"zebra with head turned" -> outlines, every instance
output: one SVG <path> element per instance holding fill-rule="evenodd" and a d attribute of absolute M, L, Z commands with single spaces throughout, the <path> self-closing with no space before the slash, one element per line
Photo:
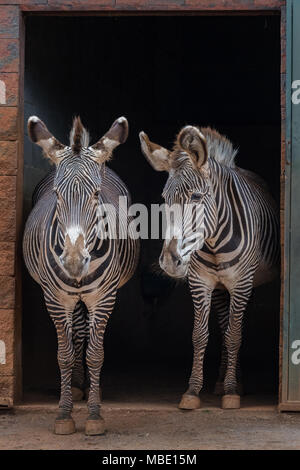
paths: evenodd
<path fill-rule="evenodd" d="M 235 164 L 236 151 L 229 140 L 212 129 L 186 126 L 179 132 L 172 152 L 152 142 L 144 132 L 139 133 L 142 151 L 156 171 L 168 171 L 169 176 L 163 191 L 166 207 L 176 204 L 183 208 L 188 208 L 183 219 L 169 217 L 167 232 L 159 262 L 162 269 L 172 277 L 187 277 L 194 304 L 194 325 L 192 338 L 194 351 L 192 370 L 187 391 L 183 394 L 179 407 L 183 409 L 194 409 L 200 406 L 199 393 L 203 384 L 203 361 L 208 339 L 208 321 L 212 301 L 215 303 L 223 336 L 223 351 L 217 386 L 218 391 L 223 390 L 222 408 L 240 408 L 240 398 L 238 391 L 237 371 L 238 355 L 241 343 L 243 315 L 253 288 L 273 279 L 278 274 L 279 252 L 279 225 L 276 207 L 263 181 L 254 173 L 238 168 Z M 196 230 L 192 231 L 183 228 L 194 226 Z"/>
<path fill-rule="evenodd" d="M 47 308 L 57 330 L 58 346 L 58 360 L 61 376 L 61 392 L 58 417 L 55 422 L 55 432 L 60 435 L 75 432 L 75 424 L 71 416 L 72 406 L 72 383 L 78 387 L 83 387 L 83 371 L 82 362 L 87 329 L 86 363 L 88 368 L 90 385 L 88 401 L 89 414 L 85 430 L 87 435 L 102 434 L 105 428 L 100 412 L 99 378 L 104 356 L 103 341 L 106 324 L 113 309 L 118 288 L 129 280 L 136 267 L 139 249 L 138 241 L 130 234 L 130 220 L 127 216 L 127 208 L 118 203 L 122 195 L 130 205 L 130 198 L 127 188 L 117 175 L 104 164 L 110 159 L 115 147 L 127 140 L 128 124 L 124 116 L 115 121 L 107 133 L 94 146 L 89 146 L 89 137 L 79 118 L 75 118 L 70 135 L 70 146 L 65 146 L 53 137 L 41 120 L 33 116 L 28 120 L 28 132 L 32 141 L 41 146 L 46 157 L 50 158 L 55 165 L 54 169 L 40 184 L 34 194 L 35 204 L 26 223 L 23 241 L 23 250 L 25 262 L 30 274 L 42 287 Z M 108 203 L 115 209 L 116 220 L 102 210 Z M 87 311 L 86 319 L 83 303 Z M 115 222 L 120 230 L 116 231 Z M 104 236 L 104 224 L 107 231 Z M 117 236 L 106 236 L 113 233 Z"/>

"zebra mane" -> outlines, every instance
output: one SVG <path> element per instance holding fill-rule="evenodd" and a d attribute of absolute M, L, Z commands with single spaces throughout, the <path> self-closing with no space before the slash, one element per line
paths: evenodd
<path fill-rule="evenodd" d="M 221 164 L 231 168 L 235 168 L 235 158 L 239 149 L 235 149 L 229 139 L 222 135 L 214 129 L 208 128 L 200 128 L 201 133 L 204 135 L 207 143 L 208 156 L 216 161 Z"/>
<path fill-rule="evenodd" d="M 70 132 L 70 147 L 71 145 L 73 151 L 77 153 L 79 153 L 82 147 L 88 147 L 89 145 L 89 133 L 83 126 L 81 120 L 79 116 L 78 116 L 74 118 L 72 128 Z"/>

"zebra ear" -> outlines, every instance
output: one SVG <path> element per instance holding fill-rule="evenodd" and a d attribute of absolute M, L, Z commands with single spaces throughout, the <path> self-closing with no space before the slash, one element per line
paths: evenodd
<path fill-rule="evenodd" d="M 96 160 L 100 163 L 110 159 L 112 155 L 113 150 L 119 145 L 123 143 L 127 140 L 128 134 L 128 128 L 129 128 L 127 119 L 124 117 L 120 117 L 114 122 L 106 134 L 95 144 L 91 148 L 96 155 Z"/>
<path fill-rule="evenodd" d="M 43 149 L 45 155 L 51 159 L 55 163 L 57 163 L 60 157 L 60 152 L 66 147 L 62 144 L 51 134 L 42 120 L 35 116 L 31 116 L 28 120 L 28 134 L 31 140 L 38 145 Z"/>
<path fill-rule="evenodd" d="M 142 151 L 146 158 L 152 166 L 156 171 L 170 171 L 170 164 L 169 157 L 171 152 L 165 148 L 161 146 L 150 141 L 147 135 L 142 131 L 139 135 L 141 146 Z"/>
<path fill-rule="evenodd" d="M 177 143 L 181 149 L 190 154 L 191 157 L 195 165 L 200 168 L 206 164 L 208 158 L 208 154 L 207 149 L 206 140 L 204 136 L 197 127 L 191 126 L 185 126 L 180 132 L 177 138 Z"/>

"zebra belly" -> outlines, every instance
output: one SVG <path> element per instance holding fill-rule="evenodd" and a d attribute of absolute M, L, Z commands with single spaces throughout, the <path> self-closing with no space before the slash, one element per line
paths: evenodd
<path fill-rule="evenodd" d="M 206 266 L 201 263 L 196 262 L 196 266 L 194 263 L 191 264 L 188 276 L 189 280 L 194 280 L 198 279 L 205 283 L 209 288 L 213 290 L 217 288 L 220 289 L 225 289 L 227 288 L 224 281 L 227 277 L 225 272 L 225 276 L 221 276 L 223 275 L 217 271 Z"/>
<path fill-rule="evenodd" d="M 206 267 L 208 266 L 198 264 L 196 269 L 198 278 L 204 281 L 206 285 L 212 289 L 226 290 L 230 290 L 235 284 L 237 280 L 241 278 L 241 276 L 239 272 L 238 265 L 236 265 L 226 268 L 227 269 L 216 270 Z M 271 266 L 267 265 L 264 261 L 262 261 L 256 271 L 254 275 L 253 283 L 253 287 L 257 287 L 264 284 L 271 282 L 279 275 L 279 268 L 275 265 Z M 192 274 L 192 277 L 195 278 L 195 275 Z"/>

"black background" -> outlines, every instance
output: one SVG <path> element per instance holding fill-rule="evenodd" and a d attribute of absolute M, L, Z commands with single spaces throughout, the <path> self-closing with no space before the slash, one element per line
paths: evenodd
<path fill-rule="evenodd" d="M 78 114 L 90 132 L 92 143 L 101 137 L 117 117 L 125 115 L 129 121 L 130 131 L 128 141 L 114 152 L 114 158 L 110 165 L 129 187 L 133 201 L 146 204 L 163 202 L 160 195 L 167 175 L 153 170 L 141 154 L 138 137 L 139 130 L 147 132 L 153 141 L 170 148 L 177 132 L 186 124 L 209 125 L 226 134 L 239 149 L 237 162 L 241 167 L 254 170 L 266 180 L 275 199 L 279 202 L 280 150 L 280 44 L 279 17 L 273 16 L 173 17 L 94 17 L 77 18 L 31 17 L 26 19 L 25 91 L 25 118 L 36 113 L 60 141 L 67 143 L 73 117 Z M 102 379 L 115 387 L 117 393 L 123 387 L 167 388 L 175 386 L 184 391 L 191 364 L 192 351 L 191 340 L 193 309 L 187 285 L 183 283 L 175 287 L 172 281 L 153 272 L 152 264 L 157 261 L 162 244 L 161 240 L 142 242 L 141 260 L 134 278 L 120 290 L 114 312 L 108 326 L 105 341 L 105 364 Z M 246 315 L 242 353 L 245 391 L 249 393 L 277 392 L 279 309 L 279 283 L 257 289 Z M 59 373 L 56 361 L 56 333 L 45 309 L 41 290 L 24 270 L 23 289 L 23 365 L 25 390 L 57 391 L 59 387 Z M 25 135 L 25 167 L 24 218 L 28 215 L 30 197 L 39 174 L 47 170 L 47 164 Z M 213 311 L 210 322 L 211 333 L 205 363 L 205 385 L 210 386 L 216 377 L 219 351 L 219 336 Z"/>

